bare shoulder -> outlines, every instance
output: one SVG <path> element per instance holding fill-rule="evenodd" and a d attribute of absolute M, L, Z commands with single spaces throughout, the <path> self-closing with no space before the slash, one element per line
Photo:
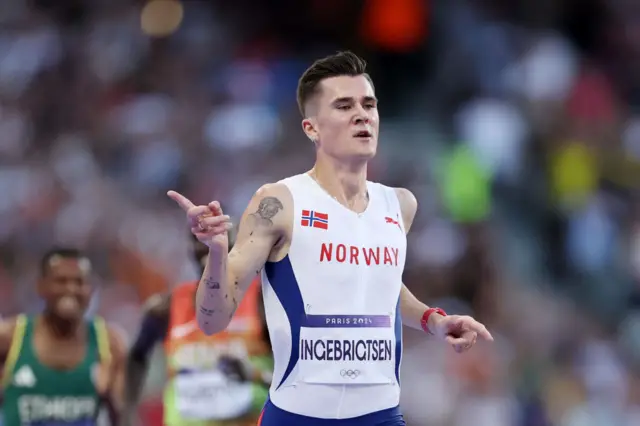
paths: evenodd
<path fill-rule="evenodd" d="M 232 250 L 229 255 L 229 259 L 234 263 L 237 274 L 243 278 L 236 279 L 248 285 L 256 272 L 260 270 L 268 259 L 275 259 L 282 257 L 282 253 L 286 252 L 286 248 L 291 232 L 293 220 L 293 198 L 288 187 L 282 183 L 271 183 L 263 186 L 255 193 L 243 215 L 238 227 L 236 241 Z M 244 260 L 238 264 L 238 258 L 242 252 Z M 247 258 L 251 262 L 246 262 Z"/>
<path fill-rule="evenodd" d="M 0 320 L 0 356 L 5 357 L 9 351 L 13 337 L 17 322 L 17 317 L 11 317 Z"/>
<path fill-rule="evenodd" d="M 8 318 L 4 318 L 0 320 L 0 337 L 4 337 L 7 336 L 11 337 L 12 336 L 16 326 L 17 321 L 17 317 L 10 317 Z"/>
<path fill-rule="evenodd" d="M 272 183 L 261 186 L 252 198 L 246 210 L 242 220 L 241 225 L 248 225 L 248 230 L 258 228 L 274 230 L 284 230 L 288 224 L 288 219 L 291 217 L 293 201 L 291 194 L 287 186 L 282 183 Z"/>
<path fill-rule="evenodd" d="M 414 194 L 409 190 L 405 188 L 394 188 L 397 197 L 399 202 L 402 213 L 404 225 L 407 232 L 410 229 L 415 217 L 417 211 L 418 203 L 416 198 Z"/>
<path fill-rule="evenodd" d="M 171 298 L 171 293 L 161 293 L 159 294 L 155 294 L 147 299 L 142 307 L 143 314 L 149 316 L 159 319 L 168 318 L 170 312 Z"/>

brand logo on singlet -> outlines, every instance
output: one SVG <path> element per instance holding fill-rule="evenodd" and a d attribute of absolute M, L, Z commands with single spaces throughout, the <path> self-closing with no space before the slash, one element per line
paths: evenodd
<path fill-rule="evenodd" d="M 345 244 L 322 243 L 320 250 L 320 262 L 332 262 L 354 264 L 358 265 L 362 264 L 367 266 L 374 265 L 381 265 L 398 266 L 399 258 L 399 249 L 392 247 L 365 247 L 345 245 Z"/>
<path fill-rule="evenodd" d="M 385 217 L 385 223 L 390 224 L 397 226 L 400 231 L 402 231 L 402 229 L 399 222 L 399 219 L 397 220 L 390 217 Z"/>
<path fill-rule="evenodd" d="M 36 378 L 32 370 L 29 366 L 25 365 L 18 369 L 15 374 L 13 381 L 14 385 L 18 387 L 31 388 L 36 385 Z"/>

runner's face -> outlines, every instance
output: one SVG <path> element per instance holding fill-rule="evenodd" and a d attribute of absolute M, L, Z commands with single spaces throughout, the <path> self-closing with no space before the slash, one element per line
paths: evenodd
<path fill-rule="evenodd" d="M 45 301 L 47 310 L 62 319 L 70 321 L 81 319 L 89 305 L 92 289 L 89 281 L 90 265 L 86 258 L 66 258 L 54 256 L 49 263 L 49 267 L 39 283 L 39 294 Z"/>
<path fill-rule="evenodd" d="M 320 84 L 320 92 L 316 101 L 316 114 L 310 120 L 317 131 L 317 140 L 318 148 L 330 156 L 337 158 L 361 158 L 370 159 L 375 155 L 377 148 L 379 125 L 379 116 L 377 106 L 377 102 L 372 85 L 364 75 L 358 76 L 342 76 L 325 79 Z"/>

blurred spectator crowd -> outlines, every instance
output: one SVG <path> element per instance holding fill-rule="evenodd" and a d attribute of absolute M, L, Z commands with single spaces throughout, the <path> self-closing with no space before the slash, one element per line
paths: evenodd
<path fill-rule="evenodd" d="M 404 404 L 408 425 L 459 426 L 623 426 L 640 425 L 640 81 L 640 3 L 624 0 L 453 0 L 426 3 L 421 0 L 190 1 L 164 0 L 11 0 L 0 7 L 0 311 L 4 316 L 40 308 L 34 289 L 39 256 L 52 245 L 75 245 L 87 251 L 93 261 L 97 291 L 93 310 L 129 330 L 136 330 L 140 304 L 149 296 L 195 276 L 181 212 L 164 196 L 167 189 L 177 189 L 198 202 L 219 199 L 228 213 L 237 218 L 258 186 L 310 168 L 314 149 L 302 136 L 294 96 L 298 76 L 313 59 L 348 47 L 367 58 L 381 100 L 382 130 L 380 151 L 370 170 L 371 179 L 413 190 L 421 204 L 411 235 L 405 281 L 419 297 L 448 311 L 476 315 L 498 336 L 496 344 L 454 358 L 450 349 L 407 330 L 403 370 Z M 149 380 L 149 402 L 156 403 L 164 371 L 159 358 Z"/>

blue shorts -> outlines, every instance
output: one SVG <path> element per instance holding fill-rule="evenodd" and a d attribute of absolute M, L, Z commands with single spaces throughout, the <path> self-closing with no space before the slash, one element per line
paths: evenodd
<path fill-rule="evenodd" d="M 407 426 L 400 411 L 399 407 L 383 410 L 357 417 L 346 419 L 325 419 L 309 417 L 296 414 L 285 411 L 277 407 L 269 400 L 267 400 L 259 421 L 257 426 Z"/>

